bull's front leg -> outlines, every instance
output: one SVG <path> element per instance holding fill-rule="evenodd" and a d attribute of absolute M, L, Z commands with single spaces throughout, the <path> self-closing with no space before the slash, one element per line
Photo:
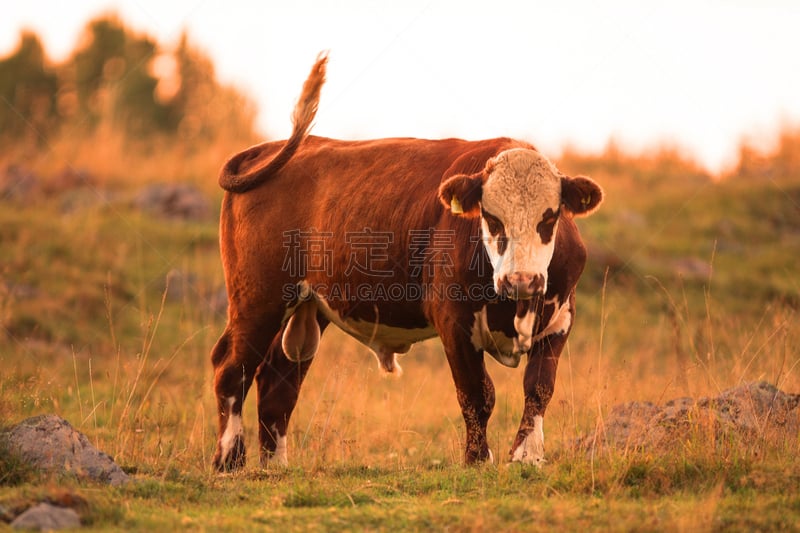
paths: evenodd
<path fill-rule="evenodd" d="M 487 434 L 487 425 L 495 404 L 495 393 L 494 386 L 485 366 L 483 351 L 474 347 L 462 323 L 454 319 L 455 312 L 444 322 L 450 326 L 439 329 L 455 385 L 457 397 L 466 426 L 465 463 L 471 464 L 483 461 L 493 461 L 493 455 L 488 445 Z"/>
<path fill-rule="evenodd" d="M 567 340 L 567 333 L 550 335 L 536 342 L 530 351 L 523 382 L 525 397 L 524 409 L 519 429 L 510 452 L 510 458 L 512 462 L 521 462 L 540 466 L 545 462 L 544 455 L 544 444 L 543 421 L 546 408 L 553 394 L 559 356 Z"/>
<path fill-rule="evenodd" d="M 462 360 L 455 364 L 455 368 L 451 361 L 451 368 L 456 386 L 457 397 L 465 424 L 466 433 L 465 438 L 465 464 L 471 464 L 484 461 L 494 462 L 493 455 L 488 445 L 487 434 L 487 425 L 495 404 L 495 392 L 493 383 L 485 368 L 483 352 L 472 349 L 455 356 Z"/>

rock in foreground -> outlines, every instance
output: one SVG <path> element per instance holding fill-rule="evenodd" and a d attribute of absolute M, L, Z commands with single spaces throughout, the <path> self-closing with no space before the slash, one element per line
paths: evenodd
<path fill-rule="evenodd" d="M 129 477 L 111 458 L 108 454 L 98 450 L 91 444 L 86 436 L 73 428 L 69 422 L 55 415 L 42 415 L 27 419 L 10 429 L 6 436 L 11 449 L 38 468 L 55 473 L 70 473 L 114 486 L 119 486 L 129 481 Z"/>
<path fill-rule="evenodd" d="M 30 508 L 16 518 L 9 526 L 13 529 L 21 529 L 28 530 L 33 529 L 43 531 L 79 528 L 81 524 L 78 514 L 72 509 L 55 506 L 47 503 L 41 503 Z"/>

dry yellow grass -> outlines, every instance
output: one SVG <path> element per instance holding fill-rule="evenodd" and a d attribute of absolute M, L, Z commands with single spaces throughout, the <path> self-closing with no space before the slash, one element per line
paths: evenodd
<path fill-rule="evenodd" d="M 64 214 L 55 198 L 34 204 L 7 203 L 0 207 L 0 251 L 5 259 L 0 266 L 0 369 L 0 422 L 7 425 L 34 414 L 53 412 L 64 417 L 147 483 L 120 496 L 131 511 L 113 514 L 118 502 L 101 503 L 100 523 L 110 528 L 129 520 L 133 527 L 180 527 L 181 523 L 248 526 L 222 513 L 218 501 L 258 523 L 281 524 L 332 519 L 331 507 L 367 528 L 380 529 L 383 518 L 402 528 L 448 527 L 525 529 L 520 520 L 539 520 L 554 527 L 630 529 L 716 530 L 720 525 L 774 527 L 796 520 L 798 496 L 790 484 L 800 480 L 796 461 L 800 440 L 773 435 L 722 450 L 699 419 L 691 439 L 664 450 L 599 449 L 593 454 L 573 448 L 574 440 L 601 427 L 614 405 L 633 400 L 661 403 L 680 396 L 712 396 L 743 382 L 765 380 L 787 391 L 800 392 L 800 340 L 791 274 L 777 284 L 762 284 L 763 272 L 752 271 L 753 284 L 728 284 L 729 276 L 751 273 L 741 258 L 712 257 L 713 277 L 676 281 L 654 263 L 630 263 L 631 268 L 606 271 L 595 255 L 580 285 L 577 322 L 560 362 L 555 394 L 544 422 L 547 464 L 542 472 L 510 468 L 504 463 L 522 411 L 521 371 L 486 362 L 496 385 L 497 404 L 489 425 L 490 445 L 502 466 L 473 469 L 462 468 L 463 426 L 450 374 L 438 340 L 421 343 L 400 361 L 406 373 L 401 379 L 385 378 L 367 349 L 330 327 L 301 393 L 289 432 L 290 471 L 262 471 L 257 464 L 255 401 L 252 392 L 243 409 L 250 462 L 244 473 L 228 478 L 215 477 L 210 466 L 216 435 L 210 351 L 225 321 L 208 303 L 222 285 L 214 220 L 195 224 L 164 222 L 112 203 Z M 111 137 L 93 144 L 58 140 L 32 166 L 44 175 L 56 174 L 63 163 L 98 175 L 97 186 L 133 188 L 150 181 L 192 181 L 216 196 L 215 173 L 230 147 L 224 142 L 207 150 L 171 149 L 150 159 Z M 640 198 L 633 182 L 606 186 L 613 193 L 603 211 L 581 226 L 588 239 L 618 246 L 615 253 L 638 252 L 614 237 L 631 229 L 612 214 L 626 208 L 649 216 L 653 209 L 676 210 L 694 207 L 712 217 L 711 192 L 736 206 L 770 187 L 684 190 Z M 796 257 L 792 233 L 786 232 L 768 257 L 777 271 L 790 271 Z M 163 298 L 164 281 L 173 270 L 197 276 L 179 298 Z M 652 233 L 651 243 L 687 248 L 685 227 Z M 170 519 L 169 506 L 191 508 L 194 515 Z M 764 222 L 760 215 L 733 228 L 738 232 Z M 777 198 L 794 197 L 795 186 L 788 180 Z M 259 495 L 257 499 L 239 491 L 240 485 Z M 615 524 L 618 513 L 633 517 Z M 770 295 L 782 286 L 784 299 Z M 748 292 L 739 299 L 730 287 Z M 403 517 L 391 509 L 412 509 Z"/>

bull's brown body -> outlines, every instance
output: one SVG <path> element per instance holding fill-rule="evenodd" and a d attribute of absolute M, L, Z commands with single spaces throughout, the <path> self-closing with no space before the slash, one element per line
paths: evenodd
<path fill-rule="evenodd" d="M 480 316 L 498 337 L 515 338 L 514 321 L 521 302 L 498 296 L 481 238 L 480 217 L 455 216 L 443 204 L 441 184 L 453 176 L 478 173 L 497 155 L 512 148 L 534 149 L 526 143 L 506 138 L 479 141 L 402 139 L 343 141 L 306 135 L 318 98 L 325 65 L 323 58 L 313 69 L 298 107 L 292 139 L 255 146 L 229 160 L 219 180 L 227 190 L 221 207 L 220 242 L 229 298 L 229 323 L 212 353 L 220 432 L 215 464 L 221 470 L 243 465 L 244 445 L 241 434 L 241 406 L 254 377 L 257 383 L 259 432 L 262 458 L 285 460 L 287 426 L 320 334 L 331 321 L 372 348 L 386 371 L 397 371 L 394 353 L 405 353 L 413 342 L 439 335 L 451 369 L 466 426 L 465 460 L 471 462 L 490 458 L 485 429 L 494 404 L 494 389 L 484 364 L 484 350 L 510 364 L 488 346 L 476 347 L 476 322 Z M 525 405 L 520 427 L 511 454 L 534 429 L 534 419 L 543 415 L 552 394 L 558 359 L 572 324 L 575 288 L 587 255 L 571 217 L 560 216 L 544 294 L 525 302 L 536 314 L 524 377 Z M 561 316 L 562 329 L 552 329 L 555 313 L 566 308 L 570 316 Z M 298 257 L 296 251 L 320 255 Z M 291 264 L 299 258 L 307 263 Z"/>

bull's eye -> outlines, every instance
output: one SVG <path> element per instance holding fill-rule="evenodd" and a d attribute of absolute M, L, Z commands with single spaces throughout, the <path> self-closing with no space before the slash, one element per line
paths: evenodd
<path fill-rule="evenodd" d="M 505 232 L 503 223 L 499 219 L 493 215 L 482 209 L 482 216 L 486 222 L 488 228 L 491 235 L 495 236 Z"/>

